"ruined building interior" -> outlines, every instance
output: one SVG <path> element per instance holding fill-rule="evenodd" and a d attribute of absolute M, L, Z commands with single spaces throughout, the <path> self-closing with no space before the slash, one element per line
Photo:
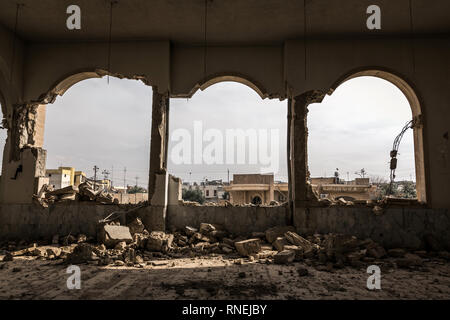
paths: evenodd
<path fill-rule="evenodd" d="M 1 0 L 0 5 L 0 100 L 3 116 L 3 127 L 7 130 L 0 184 L 0 240 L 6 243 L 25 241 L 51 241 L 54 236 L 84 235 L 88 238 L 115 238 L 105 230 L 99 231 L 99 221 L 107 222 L 112 216 L 121 227 L 141 221 L 148 233 L 155 233 L 167 242 L 167 234 L 184 230 L 184 235 L 175 238 L 181 248 L 194 233 L 201 239 L 207 234 L 222 238 L 219 228 L 241 240 L 261 237 L 285 253 L 284 246 L 305 244 L 297 236 L 313 238 L 317 234 L 336 234 L 371 240 L 389 250 L 400 248 L 422 252 L 426 250 L 443 252 L 441 259 L 447 260 L 450 247 L 450 156 L 449 152 L 450 92 L 450 2 L 446 0 L 376 1 L 381 8 L 382 29 L 369 30 L 366 24 L 369 1 L 354 0 L 336 1 L 317 0 L 205 1 L 155 1 L 133 0 L 116 2 L 79 0 L 74 2 L 81 8 L 81 29 L 69 30 L 66 25 L 68 1 L 51 0 L 31 1 Z M 181 181 L 167 173 L 170 100 L 190 97 L 197 91 L 223 81 L 239 82 L 255 90 L 261 98 L 288 101 L 287 122 L 288 184 L 286 204 L 275 206 L 201 206 L 181 202 Z M 138 80 L 153 88 L 149 165 L 148 202 L 132 207 L 98 201 L 61 201 L 42 206 L 36 200 L 45 180 L 47 150 L 43 149 L 46 107 L 75 84 L 86 79 L 110 76 Z M 308 184 L 308 105 L 319 103 L 345 81 L 362 76 L 380 77 L 397 86 L 407 98 L 411 108 L 414 142 L 417 200 L 335 204 L 320 200 Z M 257 246 L 253 243 L 236 245 L 238 252 L 245 256 Z M 224 251 L 233 250 L 237 241 L 231 241 Z M 272 244 L 284 235 L 288 242 Z M 279 231 L 261 234 L 272 227 Z M 284 253 L 278 259 L 285 259 L 290 254 Z M 448 287 L 443 298 L 449 298 Z"/>

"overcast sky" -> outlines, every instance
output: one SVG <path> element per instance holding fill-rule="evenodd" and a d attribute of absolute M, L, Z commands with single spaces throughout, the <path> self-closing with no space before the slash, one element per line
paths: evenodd
<path fill-rule="evenodd" d="M 85 80 L 75 85 L 47 109 L 44 148 L 48 151 L 47 168 L 56 168 L 60 166 L 72 166 L 92 177 L 94 164 L 113 175 L 114 184 L 120 186 L 124 183 L 124 167 L 127 167 L 126 184 L 135 185 L 137 176 L 139 185 L 146 186 L 148 182 L 149 154 L 151 118 L 151 89 L 139 81 L 111 78 L 108 86 L 106 78 Z M 411 119 L 411 111 L 407 101 L 398 88 L 386 81 L 371 77 L 362 77 L 347 81 L 321 103 L 310 105 L 308 117 L 309 137 L 308 151 L 311 176 L 331 176 L 338 167 L 342 178 L 355 178 L 354 172 L 364 167 L 370 176 L 389 177 L 389 153 L 394 139 L 406 122 Z M 287 180 L 286 159 L 286 131 L 287 101 L 262 99 L 251 89 L 239 83 L 224 82 L 214 85 L 203 91 L 199 91 L 190 99 L 170 99 L 170 134 L 186 129 L 194 140 L 194 121 L 200 121 L 204 134 L 207 129 L 217 129 L 226 141 L 226 129 L 253 129 L 266 131 L 270 136 L 271 132 L 279 132 L 272 156 L 277 158 L 279 166 L 275 173 L 276 180 Z M 199 181 L 203 179 L 227 179 L 227 170 L 230 169 L 230 180 L 233 173 L 259 173 L 264 166 L 259 163 L 255 165 L 248 164 L 248 153 L 245 165 L 174 164 L 174 147 L 181 142 L 170 140 L 169 147 L 169 171 L 184 180 Z M 397 179 L 414 179 L 414 159 L 412 130 L 408 130 L 401 143 L 397 174 Z M 270 149 L 270 139 L 258 135 L 259 141 L 267 141 Z M 211 142 L 202 142 L 204 148 Z M 2 132 L 2 142 L 6 134 Z M 227 151 L 224 147 L 224 160 Z M 192 148 L 192 160 L 195 152 Z"/>

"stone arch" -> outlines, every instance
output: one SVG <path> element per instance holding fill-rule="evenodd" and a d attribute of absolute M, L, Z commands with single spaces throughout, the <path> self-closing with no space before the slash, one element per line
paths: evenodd
<path fill-rule="evenodd" d="M 121 79 L 140 80 L 146 85 L 150 85 L 148 80 L 144 77 L 138 76 L 130 77 L 126 77 L 122 75 L 118 74 L 111 73 L 107 71 L 100 69 L 93 70 L 80 70 L 64 76 L 56 81 L 48 91 L 40 96 L 36 102 L 43 104 L 49 104 L 54 102 L 57 96 L 61 96 L 69 89 L 74 85 L 79 82 L 89 79 L 94 78 L 101 78 L 108 75 L 114 77 Z"/>
<path fill-rule="evenodd" d="M 269 95 L 264 87 L 254 80 L 247 76 L 241 74 L 235 73 L 228 73 L 224 74 L 215 74 L 203 79 L 196 84 L 189 93 L 188 96 L 189 98 L 193 96 L 199 89 L 203 91 L 214 84 L 222 82 L 229 81 L 240 83 L 247 86 L 252 89 L 263 99 L 269 97 Z"/>
<path fill-rule="evenodd" d="M 429 196 L 429 191 L 427 190 L 426 173 L 426 167 L 424 149 L 424 120 L 423 105 L 414 87 L 404 77 L 399 75 L 392 71 L 377 67 L 359 68 L 346 73 L 333 83 L 328 94 L 330 95 L 342 84 L 348 80 L 359 77 L 366 76 L 370 76 L 380 78 L 390 82 L 396 86 L 404 95 L 408 101 L 412 111 L 415 163 L 417 199 L 421 202 L 425 202 L 430 201 Z"/>

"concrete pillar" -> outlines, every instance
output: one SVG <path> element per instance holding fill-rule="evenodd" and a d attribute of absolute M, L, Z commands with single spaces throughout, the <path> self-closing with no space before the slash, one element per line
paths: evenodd
<path fill-rule="evenodd" d="M 8 128 L 8 136 L 5 144 L 3 158 L 2 175 L 0 185 L 0 199 L 1 203 L 17 203 L 22 204 L 31 203 L 33 194 L 37 194 L 40 188 L 46 181 L 45 175 L 46 165 L 46 150 L 42 149 L 45 120 L 45 105 L 38 105 L 32 106 L 24 105 L 14 106 L 12 118 L 7 124 Z"/>
<path fill-rule="evenodd" d="M 146 226 L 152 230 L 165 230 L 165 224 L 168 196 L 167 152 L 168 146 L 168 131 L 169 125 L 168 121 L 169 113 L 169 98 L 168 94 L 160 94 L 155 86 L 153 92 L 152 120 L 151 135 L 150 160 L 149 185 L 148 192 L 149 202 L 151 206 L 151 213 L 148 218 Z"/>
<path fill-rule="evenodd" d="M 290 118 L 290 153 L 291 195 L 294 206 L 294 214 L 297 209 L 307 207 L 309 199 L 308 198 L 308 191 L 307 180 L 309 175 L 307 150 L 308 134 L 307 122 L 308 104 L 321 102 L 324 96 L 324 94 L 318 91 L 310 91 L 296 97 L 293 100 L 290 104 L 291 108 Z"/>

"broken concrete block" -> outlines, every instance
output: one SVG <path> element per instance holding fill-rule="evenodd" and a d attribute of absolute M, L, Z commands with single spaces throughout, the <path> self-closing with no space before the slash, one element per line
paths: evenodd
<path fill-rule="evenodd" d="M 369 244 L 366 249 L 366 254 L 368 257 L 372 257 L 376 259 L 379 259 L 385 256 L 386 256 L 386 252 L 384 248 L 380 245 L 374 242 L 373 242 Z"/>
<path fill-rule="evenodd" d="M 124 241 L 128 243 L 132 242 L 132 237 L 128 227 L 124 226 L 108 225 L 104 225 L 100 230 L 98 236 L 99 242 L 104 244 L 108 248 L 113 248 L 120 242 Z"/>
<path fill-rule="evenodd" d="M 278 237 L 272 244 L 275 249 L 280 252 L 281 251 L 283 251 L 285 246 L 289 245 L 289 243 L 285 237 Z"/>
<path fill-rule="evenodd" d="M 146 248 L 150 251 L 165 252 L 170 248 L 172 247 L 173 238 L 174 238 L 173 234 L 166 234 L 165 232 L 161 231 L 152 231 L 149 236 L 147 240 Z"/>
<path fill-rule="evenodd" d="M 260 240 L 258 239 L 249 239 L 247 240 L 239 241 L 234 243 L 236 249 L 241 256 L 249 256 L 249 255 L 257 253 L 261 251 Z"/>
<path fill-rule="evenodd" d="M 114 248 L 115 250 L 119 250 L 121 251 L 125 250 L 126 246 L 126 242 L 124 241 L 120 241 L 122 242 L 117 243 L 115 247 Z"/>
<path fill-rule="evenodd" d="M 216 227 L 214 225 L 206 223 L 201 223 L 200 225 L 199 232 L 204 235 L 208 235 L 211 232 L 216 230 Z"/>
<path fill-rule="evenodd" d="M 69 263 L 73 264 L 84 263 L 93 260 L 94 257 L 93 248 L 90 244 L 85 243 L 81 243 L 76 246 L 71 253 L 67 256 L 66 262 Z"/>
<path fill-rule="evenodd" d="M 324 242 L 324 246 L 327 252 L 327 256 L 331 257 L 338 253 L 339 254 L 345 254 L 354 251 L 358 249 L 360 244 L 357 238 L 353 236 L 349 235 L 337 234 L 331 234 L 327 236 Z"/>
<path fill-rule="evenodd" d="M 59 257 L 61 254 L 61 249 L 60 249 L 56 247 L 48 247 L 46 250 L 47 257 L 51 257 L 51 256 L 55 257 Z"/>
<path fill-rule="evenodd" d="M 311 249 L 313 247 L 313 243 L 312 243 L 299 235 L 297 233 L 290 231 L 289 231 L 285 233 L 285 237 L 287 241 L 293 245 L 300 247 L 304 249 L 304 251 Z"/>
<path fill-rule="evenodd" d="M 283 250 L 285 251 L 278 252 L 274 257 L 274 263 L 277 264 L 287 264 L 293 262 L 295 257 L 295 253 L 293 251 L 289 250 Z"/>
<path fill-rule="evenodd" d="M 294 253 L 294 261 L 302 261 L 303 259 L 304 249 L 300 247 L 293 245 L 285 245 L 284 247 L 284 251 L 285 250 L 293 251 Z"/>
<path fill-rule="evenodd" d="M 87 239 L 86 235 L 82 234 L 79 234 L 77 239 L 77 243 L 82 243 L 87 241 Z"/>
<path fill-rule="evenodd" d="M 271 244 L 279 237 L 285 236 L 284 235 L 285 233 L 289 231 L 295 232 L 295 228 L 292 226 L 277 226 L 266 230 L 265 234 L 267 242 Z"/>
<path fill-rule="evenodd" d="M 145 227 L 140 218 L 136 217 L 132 222 L 128 224 L 129 230 L 130 228 L 130 233 L 133 235 L 137 233 L 141 233 L 144 231 Z"/>
<path fill-rule="evenodd" d="M 198 230 L 195 228 L 188 226 L 186 226 L 185 229 L 185 234 L 189 237 L 196 233 Z"/>

